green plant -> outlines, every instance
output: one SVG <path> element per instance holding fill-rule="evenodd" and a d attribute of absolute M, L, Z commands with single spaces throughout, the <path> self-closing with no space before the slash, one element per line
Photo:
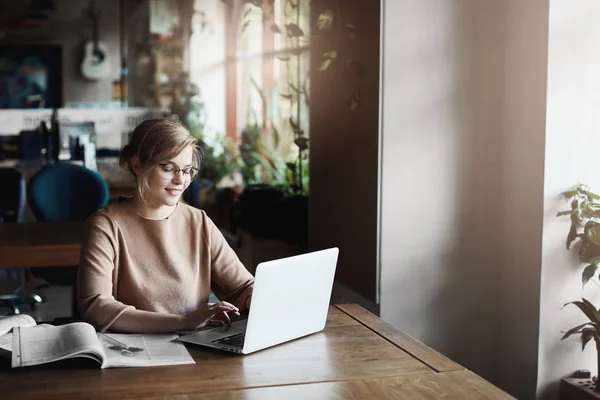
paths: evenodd
<path fill-rule="evenodd" d="M 584 285 L 596 274 L 600 260 L 600 196 L 590 191 L 586 185 L 578 185 L 574 190 L 566 192 L 562 194 L 565 198 L 571 202 L 571 210 L 562 211 L 557 214 L 558 217 L 569 215 L 571 219 L 571 226 L 567 237 L 566 246 L 568 250 L 576 246 L 578 250 L 580 261 L 587 264 L 582 273 L 582 283 Z"/>
<path fill-rule="evenodd" d="M 563 336 L 561 340 L 563 340 L 574 334 L 581 334 L 582 350 L 584 350 L 586 345 L 592 338 L 595 340 L 599 356 L 599 363 L 600 361 L 600 332 L 597 330 L 600 325 L 600 310 L 596 309 L 594 305 L 583 297 L 581 301 L 575 301 L 565 304 L 565 306 L 571 304 L 575 305 L 588 317 L 589 321 L 575 327 L 566 332 Z"/>
<path fill-rule="evenodd" d="M 364 74 L 365 68 L 364 63 L 354 55 L 354 40 L 360 36 L 360 30 L 359 21 L 347 18 L 347 5 L 341 0 L 314 0 L 310 6 L 315 8 L 316 19 L 314 22 L 317 32 L 313 35 L 317 42 L 323 43 L 324 51 L 321 56 L 318 71 L 324 73 L 342 75 L 346 84 L 345 92 L 340 94 L 340 98 L 344 100 L 351 111 L 357 110 L 360 104 L 360 89 L 361 79 Z"/>
<path fill-rule="evenodd" d="M 262 137 L 262 128 L 257 124 L 248 124 L 242 131 L 239 146 L 239 150 L 242 162 L 242 166 L 240 172 L 246 184 L 254 184 L 265 183 L 277 186 L 285 185 L 285 171 L 286 167 L 281 159 L 273 149 L 266 145 Z"/>
<path fill-rule="evenodd" d="M 208 143 L 201 139 L 203 152 L 204 154 L 200 171 L 200 176 L 212 183 L 214 188 L 224 177 L 232 177 L 236 172 L 240 171 L 241 165 L 241 158 L 236 144 L 229 138 L 224 135 L 218 135 L 214 143 Z"/>
<path fill-rule="evenodd" d="M 242 5 L 247 6 L 243 16 L 242 32 L 253 22 L 257 14 L 261 16 L 262 24 L 271 21 L 269 28 L 275 34 L 281 35 L 281 39 L 284 43 L 283 49 L 278 52 L 276 56 L 285 66 L 287 80 L 286 93 L 279 93 L 280 98 L 290 103 L 291 113 L 286 118 L 284 124 L 289 124 L 293 133 L 293 142 L 298 150 L 296 159 L 292 162 L 287 162 L 281 171 L 275 180 L 285 192 L 292 193 L 308 194 L 308 140 L 307 129 L 303 129 L 303 125 L 307 125 L 307 115 L 310 103 L 309 90 L 309 79 L 308 60 L 303 60 L 303 56 L 309 52 L 309 34 L 304 30 L 308 28 L 308 20 L 301 15 L 308 15 L 309 2 L 301 0 L 285 0 L 281 2 L 283 14 L 283 19 L 280 25 L 274 23 L 274 0 L 269 0 L 268 8 L 263 1 L 247 0 L 238 0 Z M 264 152 L 253 161 L 246 163 L 247 168 L 244 174 L 254 180 L 260 180 L 256 168 L 259 159 L 265 159 Z M 278 131 L 275 127 L 274 121 L 270 120 L 270 130 L 273 134 L 273 153 L 277 150 L 279 139 Z M 283 165 L 280 158 L 274 153 L 265 158 L 269 164 Z M 267 101 L 262 89 L 252 80 L 253 86 L 257 89 L 262 99 L 263 107 L 267 107 Z M 321 21 L 319 27 L 327 30 L 326 22 Z M 230 7 L 236 0 L 224 0 Z"/>
<path fill-rule="evenodd" d="M 570 216 L 571 224 L 566 243 L 567 250 L 577 247 L 580 261 L 586 265 L 582 273 L 582 286 L 586 285 L 596 274 L 600 260 L 600 196 L 590 191 L 586 185 L 578 185 L 574 190 L 563 193 L 564 197 L 571 202 L 571 209 L 559 212 L 557 216 Z M 580 335 L 583 351 L 588 342 L 593 338 L 596 344 L 598 369 L 600 373 L 600 310 L 583 297 L 581 301 L 574 301 L 564 305 L 572 304 L 578 307 L 590 321 L 584 323 L 572 328 L 563 335 L 562 340 L 576 334 Z M 595 391 L 600 392 L 600 385 L 596 384 Z"/>
<path fill-rule="evenodd" d="M 173 101 L 170 107 L 171 114 L 177 115 L 179 119 L 188 129 L 193 136 L 200 139 L 204 133 L 206 117 L 206 112 L 205 105 L 202 99 L 199 87 L 195 84 L 190 82 L 187 74 L 182 74 L 173 89 Z"/>

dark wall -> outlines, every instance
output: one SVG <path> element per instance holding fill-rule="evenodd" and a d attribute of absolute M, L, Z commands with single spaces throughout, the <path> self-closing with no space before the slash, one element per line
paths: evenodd
<path fill-rule="evenodd" d="M 85 43 L 93 38 L 92 22 L 89 16 L 89 2 L 82 0 L 58 0 L 55 9 L 44 23 L 27 29 L 23 28 L 16 28 L 8 29 L 6 35 L 0 39 L 0 45 L 22 46 L 41 45 L 59 46 L 62 50 L 62 95 L 63 105 L 68 102 L 111 101 L 113 97 L 113 80 L 118 80 L 120 76 L 119 35 L 119 0 L 111 0 L 95 1 L 101 16 L 98 24 L 99 30 L 99 39 L 107 44 L 108 50 L 108 59 L 111 65 L 111 74 L 108 79 L 97 81 L 86 80 L 80 72 Z M 0 15 L 12 12 L 11 20 L 20 16 L 22 11 L 12 9 L 15 2 L 0 1 Z"/>
<path fill-rule="evenodd" d="M 340 248 L 337 276 L 337 280 L 373 302 L 377 301 L 378 283 L 378 183 L 380 31 L 380 1 L 348 0 L 312 1 L 311 20 L 312 41 L 311 45 L 310 162 L 309 247 L 314 250 L 335 246 Z M 329 9 L 333 12 L 333 28 L 320 33 L 317 24 L 318 16 Z M 327 69 L 320 71 L 324 53 L 334 50 L 338 55 Z"/>

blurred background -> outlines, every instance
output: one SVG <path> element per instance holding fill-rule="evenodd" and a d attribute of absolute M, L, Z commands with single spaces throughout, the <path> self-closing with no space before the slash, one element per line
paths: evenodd
<path fill-rule="evenodd" d="M 81 221 L 99 204 L 84 177 L 79 182 L 64 171 L 61 179 L 71 184 L 58 186 L 45 176 L 49 183 L 35 194 L 31 183 L 40 172 L 58 164 L 83 166 L 106 183 L 109 202 L 131 194 L 135 184 L 132 177 L 116 165 L 119 153 L 135 126 L 147 118 L 177 117 L 203 145 L 204 158 L 199 176 L 186 193 L 185 202 L 207 211 L 251 272 L 260 261 L 306 252 L 308 244 L 310 53 L 311 12 L 308 0 L 244 1 L 199 0 L 35 0 L 19 2 L 1 0 L 0 7 L 0 167 L 4 172 L 2 186 L 7 194 L 3 203 L 4 223 L 51 223 Z M 0 293 L 31 292 L 67 293 L 70 279 L 55 279 L 61 268 L 1 269 L 4 288 Z M 35 201 L 73 210 L 76 204 L 90 203 L 87 212 L 49 215 Z M 20 310 L 36 312 L 36 302 L 21 301 Z M 43 296 L 41 310 L 48 309 L 57 293 Z M 53 307 L 57 314 L 68 316 L 69 308 Z M 19 192 L 19 177 L 23 178 L 26 190 Z M 14 310 L 14 298 L 3 305 Z M 19 213 L 19 204 L 24 203 L 24 213 Z"/>
<path fill-rule="evenodd" d="M 519 398 L 556 398 L 560 380 L 580 368 L 596 370 L 598 352 L 574 339 L 561 341 L 563 331 L 582 322 L 579 310 L 561 307 L 581 295 L 598 304 L 596 285 L 587 285 L 583 294 L 576 260 L 564 247 L 570 221 L 555 216 L 566 208 L 561 194 L 580 182 L 598 189 L 597 166 L 600 46 L 599 1 L 501 0 L 0 0 L 0 315 L 17 312 L 30 313 L 40 321 L 74 317 L 72 300 L 83 222 L 92 211 L 133 191 L 133 178 L 115 163 L 134 126 L 147 118 L 176 117 L 201 141 L 206 156 L 199 175 L 185 195 L 185 202 L 208 212 L 250 272 L 260 261 L 336 246 L 340 248 L 332 301 L 356 303 Z"/>

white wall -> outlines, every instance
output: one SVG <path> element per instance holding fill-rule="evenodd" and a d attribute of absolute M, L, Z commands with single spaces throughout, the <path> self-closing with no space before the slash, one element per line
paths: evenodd
<path fill-rule="evenodd" d="M 500 142 L 503 94 L 503 45 L 507 10 L 504 2 L 488 0 L 406 0 L 402 1 L 386 1 L 383 15 L 384 33 L 383 66 L 383 119 L 381 263 L 381 314 L 382 318 L 485 377 L 493 378 L 498 299 L 497 288 L 500 261 L 501 205 L 498 190 L 500 183 Z"/>
<path fill-rule="evenodd" d="M 384 17 L 383 153 L 381 274 L 382 278 L 381 315 L 387 321 L 420 339 L 519 398 L 533 398 L 536 394 L 542 249 L 543 204 L 549 0 L 515 0 L 500 2 L 492 0 L 407 0 L 399 2 L 386 1 Z"/>
<path fill-rule="evenodd" d="M 593 342 L 589 343 L 584 353 L 581 352 L 581 344 L 577 336 L 560 343 L 561 333 L 586 320 L 579 310 L 572 306 L 562 309 L 563 304 L 578 299 L 583 295 L 598 306 L 600 302 L 600 290 L 591 281 L 583 292 L 581 286 L 581 273 L 583 266 L 577 268 L 573 252 L 566 252 L 565 241 L 570 223 L 568 218 L 556 218 L 557 211 L 566 209 L 570 206 L 557 195 L 580 182 L 588 184 L 596 191 L 600 191 L 600 175 L 598 171 L 598 157 L 600 146 L 600 61 L 600 2 L 593 0 L 552 0 L 550 9 L 548 95 L 546 138 L 546 162 L 544 194 L 544 212 L 541 295 L 538 386 L 540 397 L 552 399 L 560 379 L 578 369 L 585 368 L 590 369 L 594 375 L 597 371 L 595 346 Z"/>

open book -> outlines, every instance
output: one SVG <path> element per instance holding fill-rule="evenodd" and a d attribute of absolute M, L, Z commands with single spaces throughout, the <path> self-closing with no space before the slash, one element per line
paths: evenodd
<path fill-rule="evenodd" d="M 12 343 L 8 346 L 3 346 L 4 350 L 12 351 L 12 368 L 43 364 L 71 358 L 81 357 L 93 359 L 99 363 L 101 368 L 159 366 L 170 365 L 194 364 L 194 361 L 185 347 L 181 342 L 172 341 L 179 336 L 175 334 L 98 334 L 92 325 L 82 322 L 76 322 L 60 326 L 44 325 L 35 325 L 35 321 L 28 321 L 24 324 L 11 325 L 12 335 L 6 334 L 0 337 L 0 342 L 6 341 L 5 336 L 12 336 Z M 7 319 L 0 319 L 0 330 L 5 325 Z"/>
<path fill-rule="evenodd" d="M 36 321 L 30 316 L 25 314 L 20 315 L 13 315 L 5 317 L 0 317 L 0 356 L 6 356 L 10 357 L 12 349 L 12 334 L 11 332 L 13 328 L 18 326 L 31 327 L 37 325 Z M 39 327 L 47 326 L 43 324 Z"/>

